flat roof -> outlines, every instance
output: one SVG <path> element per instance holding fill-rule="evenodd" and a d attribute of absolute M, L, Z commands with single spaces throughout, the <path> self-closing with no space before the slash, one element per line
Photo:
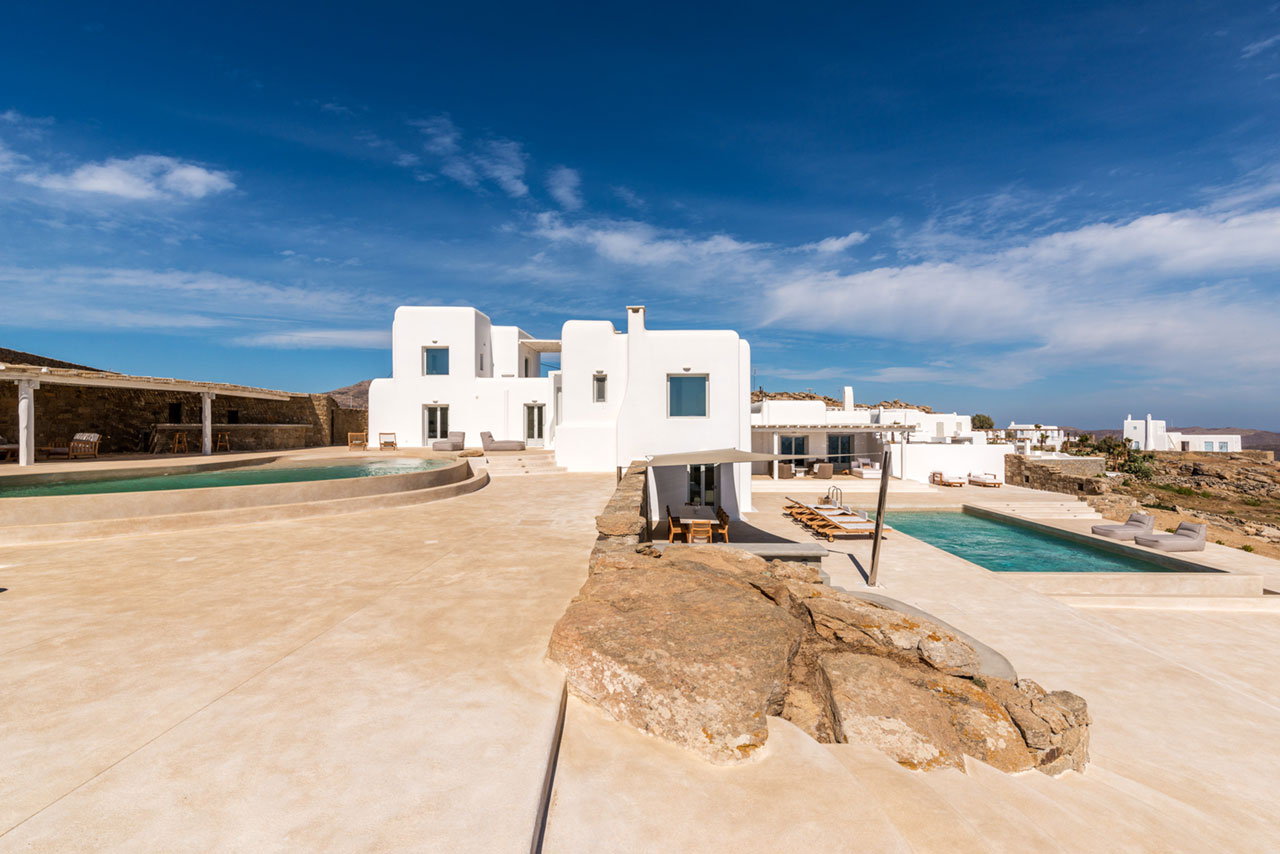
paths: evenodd
<path fill-rule="evenodd" d="M 561 341 L 553 339 L 521 339 L 519 344 L 539 353 L 561 352 Z"/>
<path fill-rule="evenodd" d="M 177 391 L 263 399 L 286 400 L 296 396 L 288 392 L 226 383 L 191 381 L 177 379 L 128 375 L 110 372 L 0 363 L 0 380 L 18 381 L 29 380 L 40 383 L 88 386 Z"/>
<path fill-rule="evenodd" d="M 827 424 L 782 424 L 778 425 L 752 425 L 752 431 L 800 430 L 851 432 L 861 433 L 884 432 L 916 432 L 918 427 L 911 425 L 894 424 L 890 425 L 849 425 Z"/>

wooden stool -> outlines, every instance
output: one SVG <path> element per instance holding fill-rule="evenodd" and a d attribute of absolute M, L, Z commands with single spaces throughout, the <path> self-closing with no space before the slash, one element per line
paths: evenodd
<path fill-rule="evenodd" d="M 216 446 L 213 450 L 218 451 L 224 449 L 230 453 L 231 449 L 229 438 L 229 432 L 217 432 Z"/>
<path fill-rule="evenodd" d="M 189 447 L 187 437 L 185 432 L 176 432 L 173 437 L 171 449 L 171 453 L 189 453 Z"/>

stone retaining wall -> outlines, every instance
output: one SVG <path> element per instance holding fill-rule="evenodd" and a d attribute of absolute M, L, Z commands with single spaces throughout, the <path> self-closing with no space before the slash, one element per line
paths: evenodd
<path fill-rule="evenodd" d="M 306 424 L 213 424 L 213 447 L 217 447 L 217 434 L 228 432 L 231 450 L 237 452 L 298 449 L 311 446 L 309 442 L 313 428 Z M 172 447 L 173 438 L 176 433 L 186 434 L 189 451 L 199 452 L 202 440 L 202 426 L 198 424 L 154 424 L 155 446 L 161 451 L 166 451 Z"/>
<path fill-rule="evenodd" d="M 101 453 L 147 452 L 150 448 L 149 434 L 159 425 L 198 423 L 201 415 L 202 396 L 192 392 L 65 385 L 48 383 L 35 391 L 37 446 L 64 444 L 77 432 L 95 432 L 102 435 Z M 302 444 L 262 444 L 267 450 L 283 447 L 313 447 L 346 443 L 346 432 L 363 432 L 367 425 L 367 411 L 344 409 L 328 394 L 296 394 L 283 401 L 218 395 L 210 402 L 214 431 L 264 425 L 298 425 L 304 428 Z M 13 439 L 17 433 L 17 384 L 0 381 L 0 435 Z"/>
<path fill-rule="evenodd" d="M 1037 460 L 1015 454 L 1005 456 L 1005 483 L 1028 488 L 1067 494 L 1079 497 L 1100 495 L 1109 492 L 1110 486 L 1106 479 L 1097 476 L 1105 471 L 1105 459 L 1101 457 L 1083 457 L 1067 460 Z"/>

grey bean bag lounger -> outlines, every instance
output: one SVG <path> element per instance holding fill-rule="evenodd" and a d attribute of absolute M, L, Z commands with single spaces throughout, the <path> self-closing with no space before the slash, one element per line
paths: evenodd
<path fill-rule="evenodd" d="M 484 452 L 495 451 L 522 451 L 526 450 L 525 442 L 512 440 L 494 441 L 491 432 L 486 431 L 481 433 L 482 444 Z"/>
<path fill-rule="evenodd" d="M 1120 524 L 1103 524 L 1092 526 L 1092 534 L 1118 540 L 1131 541 L 1138 535 L 1153 535 L 1154 515 L 1138 513 L 1131 513 L 1126 523 Z"/>
<path fill-rule="evenodd" d="M 1166 552 L 1191 551 L 1204 551 L 1207 528 L 1206 524 L 1181 522 L 1173 534 L 1136 535 L 1135 542 L 1140 545 Z"/>
<path fill-rule="evenodd" d="M 433 442 L 431 446 L 432 450 L 439 451 L 459 451 L 464 449 L 465 436 L 465 432 L 461 431 L 450 431 L 448 434 L 448 439 Z"/>

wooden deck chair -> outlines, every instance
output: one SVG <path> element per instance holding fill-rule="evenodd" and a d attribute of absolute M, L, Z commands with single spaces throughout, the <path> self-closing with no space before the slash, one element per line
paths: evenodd
<path fill-rule="evenodd" d="M 687 533 L 688 542 L 692 543 L 704 538 L 709 545 L 713 540 L 713 523 L 708 520 L 690 520 Z"/>
<path fill-rule="evenodd" d="M 717 507 L 716 512 L 718 523 L 713 525 L 713 532 L 721 534 L 725 543 L 730 542 L 729 531 L 730 519 L 728 515 L 721 507 Z"/>
<path fill-rule="evenodd" d="M 395 433 L 392 432 L 388 433 L 379 433 L 379 450 L 397 450 L 398 447 Z"/>
<path fill-rule="evenodd" d="M 354 451 L 356 450 L 363 451 L 367 450 L 367 432 L 348 432 L 348 449 Z"/>
<path fill-rule="evenodd" d="M 684 537 L 686 542 L 690 542 L 688 532 L 672 514 L 670 506 L 667 504 L 666 511 L 669 531 L 668 542 L 674 542 L 675 535 L 679 534 Z"/>

